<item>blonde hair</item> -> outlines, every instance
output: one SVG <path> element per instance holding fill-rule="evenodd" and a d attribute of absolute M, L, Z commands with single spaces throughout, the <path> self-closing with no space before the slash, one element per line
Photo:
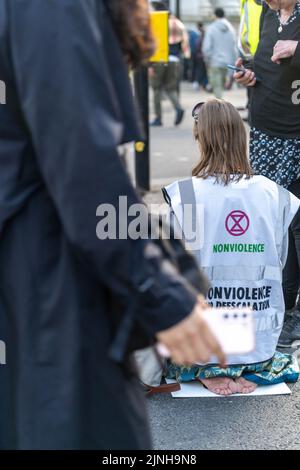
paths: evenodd
<path fill-rule="evenodd" d="M 226 185 L 233 181 L 238 181 L 245 175 L 249 178 L 253 175 L 248 157 L 246 128 L 238 112 L 233 105 L 223 100 L 213 99 L 199 107 L 199 111 L 197 112 L 194 127 L 194 136 L 199 145 L 201 156 L 201 160 L 193 170 L 193 175 L 205 179 L 211 176 L 215 176 L 217 181 Z"/>

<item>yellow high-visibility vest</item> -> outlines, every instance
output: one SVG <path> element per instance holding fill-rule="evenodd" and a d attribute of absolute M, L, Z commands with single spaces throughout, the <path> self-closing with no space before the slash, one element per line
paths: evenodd
<path fill-rule="evenodd" d="M 254 56 L 258 46 L 260 35 L 260 20 L 262 9 L 261 1 L 257 0 L 241 0 L 241 16 L 240 39 L 243 50 L 247 53 L 251 53 L 252 56 Z"/>

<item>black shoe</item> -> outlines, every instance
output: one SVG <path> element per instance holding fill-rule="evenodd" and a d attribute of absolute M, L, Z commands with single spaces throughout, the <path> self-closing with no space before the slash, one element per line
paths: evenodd
<path fill-rule="evenodd" d="M 183 109 L 179 108 L 176 113 L 175 126 L 179 125 L 182 121 L 185 113 Z"/>
<path fill-rule="evenodd" d="M 156 127 L 162 126 L 162 123 L 161 119 L 157 118 L 155 118 L 150 124 L 151 126 Z"/>
<path fill-rule="evenodd" d="M 288 316 L 284 324 L 278 343 L 278 347 L 285 348 L 290 348 L 300 346 L 300 311 L 295 309 L 292 314 Z"/>

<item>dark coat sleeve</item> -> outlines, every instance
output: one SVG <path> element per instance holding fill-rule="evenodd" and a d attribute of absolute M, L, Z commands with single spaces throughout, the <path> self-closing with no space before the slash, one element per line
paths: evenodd
<path fill-rule="evenodd" d="M 116 41 L 104 8 L 101 17 L 102 25 L 97 21 L 96 6 L 103 3 L 92 0 L 27 0 L 9 1 L 12 61 L 21 107 L 32 141 L 42 178 L 55 205 L 66 235 L 78 256 L 88 264 L 101 284 L 106 286 L 116 298 L 129 304 L 138 298 L 136 313 L 146 332 L 153 337 L 156 332 L 168 328 L 185 318 L 192 310 L 196 300 L 195 293 L 163 257 L 160 252 L 151 242 L 140 240 L 99 240 L 96 235 L 97 219 L 96 215 L 97 207 L 103 203 L 113 205 L 118 212 L 119 195 L 128 196 L 128 206 L 139 201 L 118 157 L 117 146 L 124 138 L 124 111 L 120 107 L 112 74 L 118 74 L 125 82 L 124 93 L 128 91 L 128 75 L 119 51 L 113 51 L 111 41 Z M 115 70 L 110 69 L 106 55 L 109 50 L 115 54 Z"/>

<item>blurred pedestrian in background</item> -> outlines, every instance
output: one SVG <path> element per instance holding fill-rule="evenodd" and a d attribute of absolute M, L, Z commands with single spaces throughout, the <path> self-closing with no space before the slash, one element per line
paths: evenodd
<path fill-rule="evenodd" d="M 215 11 L 215 21 L 207 27 L 203 45 L 203 50 L 204 58 L 209 68 L 209 82 L 212 87 L 215 97 L 221 99 L 224 91 L 228 74 L 227 64 L 234 64 L 237 58 L 237 40 L 235 31 L 232 25 L 225 17 L 225 11 L 221 8 L 217 8 Z"/>
<path fill-rule="evenodd" d="M 128 230 L 127 214 L 120 212 L 119 196 L 127 196 L 128 208 L 139 201 L 118 156 L 117 147 L 121 143 L 140 138 L 125 61 L 135 67 L 151 56 L 154 50 L 147 0 L 75 0 L 0 0 L 0 79 L 7 85 L 7 104 L 0 106 L 0 338 L 7 346 L 7 364 L 0 367 L 0 449 L 147 449 L 151 446 L 144 401 L 130 353 L 141 336 L 152 342 L 157 338 L 170 351 L 173 358 L 181 363 L 205 360 L 214 352 L 224 359 L 202 316 L 202 305 L 195 292 L 163 256 L 160 250 L 147 240 L 118 239 L 108 238 L 99 240 L 96 235 L 97 209 L 100 204 L 111 205 Z"/>
<path fill-rule="evenodd" d="M 300 194 L 300 104 L 298 99 L 294 98 L 295 86 L 299 79 L 300 65 L 300 2 L 293 0 L 270 0 L 265 2 L 261 19 L 261 32 L 259 44 L 254 59 L 253 70 L 234 74 L 237 82 L 252 88 L 251 103 L 250 157 L 253 170 L 257 174 L 263 175 L 288 189 L 299 198 Z M 300 213 L 298 212 L 291 226 L 290 235 L 289 253 L 283 279 L 286 310 L 294 310 L 293 314 L 287 317 L 279 342 L 279 347 L 291 347 L 296 341 L 300 341 L 300 303 L 298 298 L 300 277 Z M 244 64 L 241 57 L 235 64 L 240 67 Z M 256 81 L 256 75 L 260 80 Z"/>
<path fill-rule="evenodd" d="M 152 65 L 150 69 L 150 83 L 153 89 L 154 99 L 154 106 L 155 118 L 150 125 L 155 126 L 163 126 L 162 113 L 162 99 L 164 91 L 172 104 L 175 111 L 175 116 L 174 125 L 178 125 L 182 122 L 184 115 L 184 111 L 179 100 L 179 86 L 181 78 L 182 64 L 181 62 L 183 57 L 190 58 L 190 51 L 188 33 L 183 23 L 177 18 L 170 13 L 169 24 L 169 63 L 157 63 Z M 166 5 L 162 2 L 157 2 L 152 4 L 156 11 L 167 10 Z"/>
<path fill-rule="evenodd" d="M 199 33 L 193 29 L 190 29 L 186 32 L 188 32 L 189 45 L 190 49 L 190 58 L 184 58 L 183 63 L 184 67 L 183 68 L 183 80 L 191 82 L 195 81 L 194 80 L 194 61 L 196 49 L 196 45 L 199 38 Z"/>
<path fill-rule="evenodd" d="M 202 86 L 205 90 L 209 82 L 208 81 L 206 64 L 204 60 L 203 49 L 203 45 L 205 34 L 205 29 L 203 23 L 199 22 L 197 26 L 199 32 L 199 36 L 196 43 L 193 61 L 193 67 L 194 71 L 193 80 L 193 86 L 195 90 L 199 89 Z"/>

